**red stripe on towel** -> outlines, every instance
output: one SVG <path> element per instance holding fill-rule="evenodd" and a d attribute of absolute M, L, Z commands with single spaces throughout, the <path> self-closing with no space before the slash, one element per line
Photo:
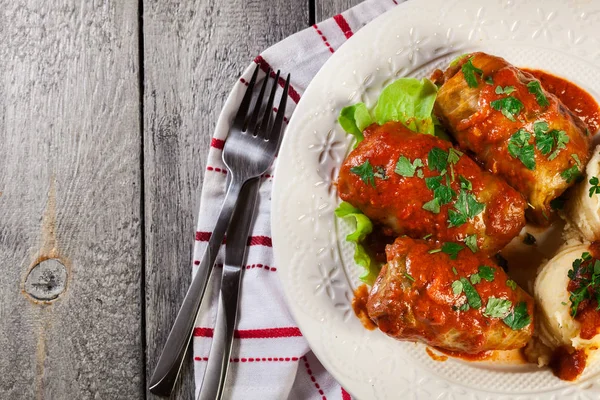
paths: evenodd
<path fill-rule="evenodd" d="M 313 26 L 313 27 L 318 35 L 319 34 L 322 40 L 328 49 L 331 53 L 334 53 L 334 50 L 329 43 L 327 39 L 322 32 L 318 27 L 315 23 Z"/>
<path fill-rule="evenodd" d="M 352 37 L 353 33 L 347 21 L 344 17 L 343 15 L 339 14 L 333 17 L 335 21 L 344 34 L 347 39 L 351 37 Z"/>
<path fill-rule="evenodd" d="M 301 337 L 302 334 L 298 327 L 281 327 L 279 328 L 251 329 L 245 330 L 234 330 L 234 337 L 238 339 L 257 339 L 278 338 Z M 207 337 L 212 338 L 214 332 L 212 328 L 198 327 L 194 329 L 193 335 L 196 337 Z"/>
<path fill-rule="evenodd" d="M 263 71 L 266 72 L 271 68 L 271 77 L 275 77 L 276 73 L 272 69 L 269 63 L 259 54 L 254 60 L 255 63 L 258 64 Z M 299 93 L 295 90 L 290 83 L 288 90 L 288 94 L 291 99 L 296 103 L 298 103 L 301 97 Z M 278 82 L 281 87 L 285 87 L 286 80 L 280 76 Z"/>

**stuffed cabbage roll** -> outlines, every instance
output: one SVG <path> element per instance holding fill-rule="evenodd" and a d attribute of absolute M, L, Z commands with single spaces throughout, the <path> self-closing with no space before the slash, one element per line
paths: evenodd
<path fill-rule="evenodd" d="M 341 168 L 337 184 L 339 197 L 358 208 L 373 221 L 392 229 L 395 234 L 421 238 L 428 235 L 434 240 L 464 242 L 487 253 L 497 252 L 520 232 L 525 223 L 524 211 L 526 203 L 522 196 L 505 182 L 482 169 L 466 155 L 452 147 L 451 143 L 431 135 L 415 133 L 399 123 L 391 122 L 381 126 L 374 124 L 364 131 L 365 139 L 348 155 Z"/>
<path fill-rule="evenodd" d="M 542 225 L 548 225 L 552 211 L 550 203 L 576 181 L 589 159 L 590 138 L 585 124 L 560 102 L 557 97 L 547 92 L 533 76 L 513 66 L 501 58 L 482 53 L 474 53 L 463 57 L 452 65 L 443 73 L 433 74 L 440 87 L 434 110 L 437 117 L 453 135 L 461 148 L 473 152 L 475 159 L 490 171 L 503 177 L 513 187 L 525 196 L 530 206 L 526 214 L 533 221 Z"/>
<path fill-rule="evenodd" d="M 453 243 L 446 243 L 441 246 L 429 241 L 401 237 L 386 248 L 388 262 L 383 267 L 370 293 L 367 305 L 368 316 L 378 325 L 380 330 L 395 339 L 417 341 L 448 350 L 471 354 L 492 350 L 506 350 L 524 347 L 533 334 L 533 299 L 510 279 L 502 269 L 490 258 Z"/>

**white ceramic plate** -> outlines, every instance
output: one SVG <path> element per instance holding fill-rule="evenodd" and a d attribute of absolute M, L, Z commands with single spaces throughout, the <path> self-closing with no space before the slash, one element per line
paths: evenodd
<path fill-rule="evenodd" d="M 340 164 L 348 153 L 351 140 L 336 122 L 341 107 L 361 101 L 372 107 L 384 85 L 402 76 L 424 77 L 437 67 L 443 67 L 458 54 L 478 50 L 501 56 L 517 66 L 543 69 L 564 77 L 588 90 L 596 98 L 600 100 L 600 0 L 517 1 L 513 0 L 415 0 L 402 4 L 364 27 L 333 55 L 317 75 L 301 99 L 290 122 L 279 156 L 273 195 L 272 226 L 275 257 L 289 305 L 303 333 L 321 362 L 347 390 L 360 399 L 460 399 L 526 399 L 600 398 L 600 363 L 593 363 L 575 385 L 560 381 L 547 369 L 539 369 L 532 364 L 474 363 L 451 358 L 444 362 L 435 361 L 425 352 L 425 345 L 396 341 L 377 331 L 367 331 L 353 314 L 351 301 L 360 271 L 352 259 L 352 248 L 343 240 L 349 228 L 335 219 L 333 212 L 339 202 L 334 185 Z"/>

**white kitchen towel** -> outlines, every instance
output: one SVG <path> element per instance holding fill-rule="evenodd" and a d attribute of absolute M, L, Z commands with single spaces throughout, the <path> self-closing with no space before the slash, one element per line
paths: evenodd
<path fill-rule="evenodd" d="M 315 357 L 287 308 L 272 250 L 270 222 L 271 196 L 273 174 L 272 169 L 261 180 L 258 208 L 251 234 L 243 277 L 237 328 L 235 334 L 231 362 L 224 398 L 237 400 L 326 399 L 352 399 L 351 395 L 334 380 Z M 280 86 L 284 84 L 284 76 L 291 73 L 291 84 L 286 110 L 286 124 L 302 94 L 321 67 L 336 50 L 359 29 L 376 17 L 398 4 L 402 0 L 368 0 L 342 13 L 293 35 L 271 47 L 256 57 L 233 88 L 227 104 L 219 118 L 209 154 L 203 186 L 194 253 L 194 274 L 204 252 L 225 195 L 227 173 L 221 158 L 221 153 L 230 125 L 254 68 L 260 66 L 262 79 L 268 69 L 281 70 Z M 220 278 L 221 268 L 217 265 L 205 304 L 196 323 L 193 340 L 196 392 L 200 389 L 209 354 L 217 303 L 215 294 Z M 224 245 L 216 264 L 223 262 Z"/>

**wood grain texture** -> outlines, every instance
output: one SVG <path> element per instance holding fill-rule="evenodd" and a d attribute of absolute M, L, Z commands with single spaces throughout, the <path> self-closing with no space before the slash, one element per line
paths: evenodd
<path fill-rule="evenodd" d="M 141 315 L 140 144 L 137 1 L 0 0 L 0 172 L 0 363 L 0 399 L 134 399 L 143 396 L 143 363 Z M 40 260 L 58 258 L 67 269 L 67 289 L 54 301 L 47 303 L 33 301 L 23 290 L 28 271 Z"/>
<path fill-rule="evenodd" d="M 222 1 L 214 0 L 177 2 L 179 1 L 145 0 L 143 14 L 145 80 L 144 85 L 144 149 L 146 244 L 146 302 L 147 378 L 151 375 L 191 279 L 191 260 L 196 219 L 207 154 L 211 137 L 226 96 L 244 69 L 260 51 L 308 25 L 308 1 L 288 0 L 244 0 Z M 190 356 L 172 398 L 192 399 L 194 387 L 191 357 Z"/>
<path fill-rule="evenodd" d="M 315 0 L 315 14 L 317 22 L 324 20 L 342 12 L 362 2 L 364 0 Z"/>

